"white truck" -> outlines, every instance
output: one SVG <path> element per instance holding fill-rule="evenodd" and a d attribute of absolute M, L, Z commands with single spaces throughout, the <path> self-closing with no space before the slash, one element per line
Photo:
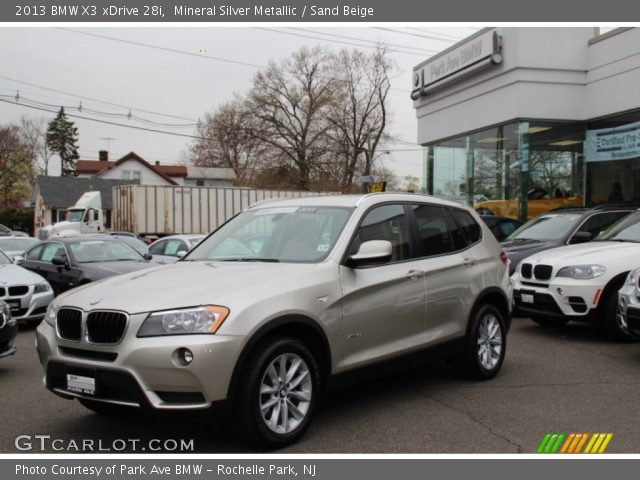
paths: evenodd
<path fill-rule="evenodd" d="M 38 231 L 38 238 L 45 239 L 54 236 L 67 236 L 81 234 L 99 233 L 105 231 L 104 222 L 104 214 L 102 208 L 101 196 L 99 191 L 92 191 L 83 193 L 74 206 L 66 210 L 65 220 L 42 228 Z"/>
<path fill-rule="evenodd" d="M 294 198 L 317 195 L 318 193 L 303 191 L 264 190 L 244 188 L 220 187 L 195 187 L 139 185 L 126 185 L 113 188 L 113 202 L 111 214 L 111 230 L 130 232 L 141 236 L 158 237 L 177 234 L 208 234 L 230 218 L 254 203 L 264 200 L 278 198 Z M 65 221 L 41 228 L 38 235 L 42 240 L 57 235 L 62 236 L 106 232 L 103 209 L 99 192 L 93 191 L 84 193 L 73 207 L 68 208 Z"/>

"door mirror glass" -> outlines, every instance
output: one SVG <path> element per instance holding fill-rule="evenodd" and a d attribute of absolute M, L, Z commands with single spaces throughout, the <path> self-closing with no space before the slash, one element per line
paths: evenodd
<path fill-rule="evenodd" d="M 370 240 L 361 244 L 356 254 L 350 256 L 348 260 L 350 266 L 356 267 L 366 264 L 373 264 L 384 263 L 390 260 L 392 256 L 392 243 L 386 240 Z"/>
<path fill-rule="evenodd" d="M 577 231 L 573 236 L 570 241 L 570 244 L 574 244 L 583 243 L 591 241 L 593 237 L 591 233 L 584 231 Z"/>
<path fill-rule="evenodd" d="M 67 266 L 68 264 L 67 258 L 65 256 L 59 255 L 60 256 L 56 256 L 51 259 L 51 263 L 54 265 L 61 266 Z"/>
<path fill-rule="evenodd" d="M 14 264 L 18 265 L 22 265 L 24 262 L 24 257 L 17 255 L 16 255 L 13 260 Z"/>
<path fill-rule="evenodd" d="M 187 251 L 183 250 L 181 250 L 176 253 L 176 255 L 179 259 L 180 258 L 184 257 L 187 253 Z"/>

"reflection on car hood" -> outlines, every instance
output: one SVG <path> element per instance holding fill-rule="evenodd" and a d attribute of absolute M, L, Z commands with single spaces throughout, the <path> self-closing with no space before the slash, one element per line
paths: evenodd
<path fill-rule="evenodd" d="M 152 264 L 144 261 L 114 261 L 110 262 L 84 263 L 77 265 L 84 273 L 86 277 L 92 280 L 96 280 L 108 277 L 146 269 L 156 266 L 156 264 Z"/>
<path fill-rule="evenodd" d="M 304 274 L 316 268 L 316 264 L 284 264 L 245 262 L 179 262 L 174 264 L 157 267 L 104 280 L 97 285 L 89 284 L 85 287 L 68 293 L 60 297 L 60 305 L 71 305 L 88 310 L 98 308 L 90 305 L 93 300 L 101 299 L 99 308 L 113 309 L 136 313 L 217 303 L 223 295 L 242 289 L 250 299 L 252 290 L 257 288 L 264 289 L 270 284 L 281 283 L 298 274 Z"/>
<path fill-rule="evenodd" d="M 504 249 L 506 253 L 517 252 L 529 250 L 535 248 L 551 248 L 557 246 L 559 241 L 549 240 L 523 239 L 521 240 L 508 240 L 501 243 L 501 247 Z"/>
<path fill-rule="evenodd" d="M 0 267 L 0 286 L 23 285 L 31 285 L 44 282 L 44 280 L 41 276 L 19 266 L 11 264 L 7 265 L 2 264 Z"/>
<path fill-rule="evenodd" d="M 565 246 L 539 252 L 527 258 L 527 262 L 552 264 L 558 266 L 563 266 L 583 264 L 601 264 L 605 266 L 621 263 L 628 264 L 629 268 L 636 268 L 640 262 L 640 243 L 626 242 L 619 242 L 599 241 L 575 245 Z"/>

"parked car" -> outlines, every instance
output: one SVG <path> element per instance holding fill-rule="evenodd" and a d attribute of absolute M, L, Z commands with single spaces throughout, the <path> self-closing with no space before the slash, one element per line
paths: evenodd
<path fill-rule="evenodd" d="M 617 317 L 618 324 L 630 334 L 640 338 L 640 268 L 636 268 L 629 273 L 626 280 L 618 293 L 618 308 Z"/>
<path fill-rule="evenodd" d="M 29 235 L 25 232 L 20 231 L 16 230 L 13 230 L 9 228 L 4 225 L 0 224 L 0 236 L 27 236 Z"/>
<path fill-rule="evenodd" d="M 0 358 L 6 357 L 14 354 L 16 351 L 14 344 L 14 340 L 17 334 L 17 325 L 16 320 L 12 317 L 9 305 L 0 299 Z"/>
<path fill-rule="evenodd" d="M 119 233 L 111 233 L 110 236 L 125 243 L 133 248 L 137 251 L 143 256 L 148 253 L 149 249 L 149 245 L 143 240 L 139 237 L 132 234 L 130 235 L 122 235 Z"/>
<path fill-rule="evenodd" d="M 56 296 L 72 288 L 112 276 L 130 272 L 137 271 L 155 266 L 133 248 L 118 240 L 104 235 L 79 235 L 70 237 L 57 237 L 39 243 L 26 252 L 24 258 L 19 257 L 15 261 L 25 268 L 40 275 L 49 282 Z"/>
<path fill-rule="evenodd" d="M 38 324 L 44 316 L 46 309 L 53 297 L 52 287 L 42 277 L 14 264 L 5 254 L 0 251 L 0 300 L 4 301 L 10 307 L 12 319 L 31 324 Z"/>
<path fill-rule="evenodd" d="M 527 211 L 527 219 L 531 219 L 540 214 L 549 211 L 561 208 L 579 207 L 584 204 L 581 196 L 573 196 L 565 192 L 556 192 L 552 197 L 545 189 L 539 188 L 533 188 L 527 194 L 528 198 Z M 473 206 L 477 212 L 482 215 L 495 215 L 513 218 L 519 218 L 520 198 L 504 200 L 491 200 L 477 203 Z"/>
<path fill-rule="evenodd" d="M 13 261 L 16 256 L 22 256 L 28 248 L 38 243 L 38 240 L 32 237 L 19 236 L 15 236 L 0 236 L 0 250 L 2 251 Z"/>
<path fill-rule="evenodd" d="M 590 323 L 611 337 L 622 341 L 640 338 L 629 333 L 617 316 L 618 294 L 630 271 L 640 264 L 640 212 L 635 212 L 619 221 L 601 234 L 592 242 L 555 248 L 535 254 L 523 260 L 512 277 L 514 301 L 519 310 L 541 325 L 561 325 L 571 320 Z"/>
<path fill-rule="evenodd" d="M 482 220 L 486 223 L 489 228 L 499 242 L 503 241 L 510 235 L 514 233 L 517 229 L 523 225 L 521 221 L 516 219 L 491 215 L 481 215 Z"/>
<path fill-rule="evenodd" d="M 535 253 L 544 251 L 556 247 L 587 242 L 592 240 L 599 234 L 613 224 L 637 209 L 637 206 L 604 206 L 592 208 L 578 208 L 562 209 L 542 214 L 529 221 L 508 237 L 502 244 L 503 248 L 510 260 L 510 274 L 514 273 L 519 263 L 525 258 Z"/>
<path fill-rule="evenodd" d="M 206 236 L 200 234 L 188 235 L 174 235 L 161 238 L 157 240 L 149 246 L 148 252 L 153 255 L 152 261 L 161 264 L 173 263 L 185 255 L 201 241 Z"/>
<path fill-rule="evenodd" d="M 374 194 L 362 196 L 329 196 L 264 202 L 243 211 L 199 244 L 179 262 L 143 272 L 124 275 L 60 295 L 51 305 L 37 333 L 37 346 L 46 376 L 46 387 L 64 398 L 77 398 L 87 408 L 101 412 L 124 406 L 169 410 L 204 409 L 224 401 L 230 405 L 239 429 L 253 440 L 271 446 L 284 446 L 300 437 L 309 424 L 322 389 L 333 375 L 427 349 L 433 357 L 454 359 L 471 377 L 484 381 L 497 375 L 505 356 L 511 301 L 506 259 L 494 237 L 473 210 L 448 201 L 413 194 Z"/>

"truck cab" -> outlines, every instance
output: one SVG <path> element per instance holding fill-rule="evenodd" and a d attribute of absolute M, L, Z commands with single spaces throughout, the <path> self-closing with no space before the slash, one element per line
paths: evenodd
<path fill-rule="evenodd" d="M 41 229 L 38 234 L 39 239 L 46 239 L 55 236 L 65 236 L 81 234 L 89 234 L 102 232 L 105 230 L 103 213 L 102 209 L 100 192 L 96 191 L 90 191 L 83 194 L 78 200 L 75 205 L 66 210 L 65 220 L 45 227 Z"/>

